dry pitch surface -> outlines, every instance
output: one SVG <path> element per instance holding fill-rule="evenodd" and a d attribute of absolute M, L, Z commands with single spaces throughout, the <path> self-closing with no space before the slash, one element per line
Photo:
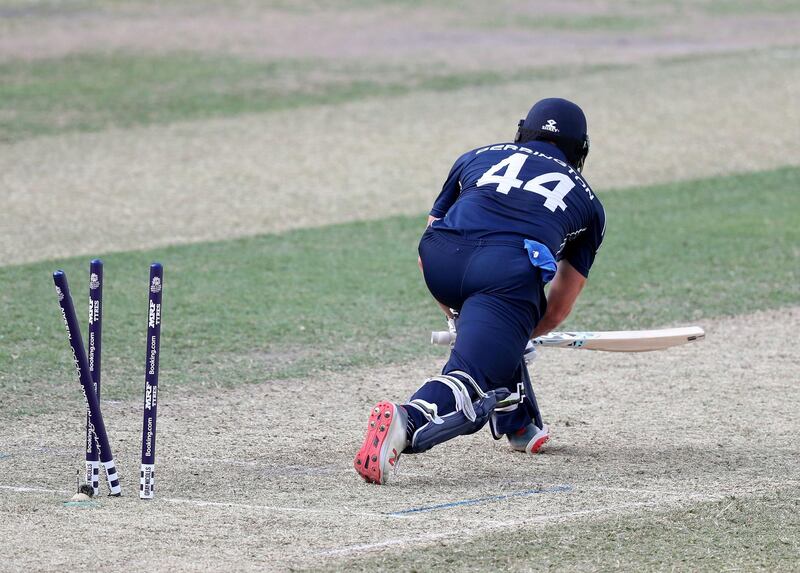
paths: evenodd
<path fill-rule="evenodd" d="M 800 307 L 705 323 L 709 335 L 705 342 L 656 353 L 624 355 L 565 350 L 543 351 L 534 371 L 540 403 L 555 435 L 544 454 L 532 458 L 509 451 L 503 442 L 493 442 L 487 430 L 449 443 L 421 456 L 405 456 L 388 486 L 380 487 L 359 482 L 350 465 L 360 441 L 369 407 L 380 398 L 403 398 L 442 361 L 425 361 L 389 371 L 324 374 L 306 381 L 276 381 L 211 395 L 170 392 L 161 403 L 157 500 L 148 503 L 136 499 L 140 414 L 139 401 L 106 405 L 125 493 L 122 499 L 102 498 L 86 510 L 64 506 L 77 466 L 82 419 L 77 407 L 60 415 L 12 421 L 17 437 L 0 440 L 0 460 L 6 480 L 0 500 L 5 522 L 3 569 L 78 569 L 102 562 L 125 563 L 128 568 L 166 571 L 204 569 L 231 571 L 255 566 L 271 569 L 367 566 L 371 558 L 392 559 L 414 549 L 442 554 L 483 540 L 488 533 L 525 531 L 568 542 L 577 532 L 615 516 L 646 518 L 664 511 L 720 501 L 720 509 L 774 491 L 796 500 L 800 492 L 798 355 L 784 344 L 800 327 Z M 783 542 L 796 553 L 799 541 L 788 533 Z M 47 538 L 46 546 L 30 541 Z"/>

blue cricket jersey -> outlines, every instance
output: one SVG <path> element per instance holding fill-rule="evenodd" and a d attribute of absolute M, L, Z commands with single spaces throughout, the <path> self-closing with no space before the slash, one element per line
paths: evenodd
<path fill-rule="evenodd" d="M 456 161 L 429 214 L 440 219 L 432 224 L 432 228 L 455 234 L 466 239 L 505 240 L 534 240 L 545 245 L 557 260 L 565 259 L 583 275 L 587 276 L 603 239 L 605 228 L 605 214 L 602 205 L 581 174 L 566 163 L 564 154 L 554 145 L 546 142 L 532 141 L 522 145 L 503 143 L 475 149 L 464 154 Z"/>

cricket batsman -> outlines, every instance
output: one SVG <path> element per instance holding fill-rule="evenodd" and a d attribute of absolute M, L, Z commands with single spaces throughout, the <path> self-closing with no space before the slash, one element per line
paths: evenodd
<path fill-rule="evenodd" d="M 469 151 L 457 159 L 431 209 L 427 228 L 419 243 L 419 260 L 427 286 L 458 334 L 442 373 L 429 379 L 403 404 L 381 401 L 371 410 L 365 441 L 353 460 L 356 471 L 365 481 L 383 485 L 402 453 L 420 453 L 458 436 L 477 432 L 488 422 L 496 439 L 505 435 L 512 449 L 535 454 L 550 437 L 549 427 L 542 422 L 530 383 L 525 383 L 523 355 L 530 339 L 552 331 L 567 317 L 585 283 L 606 229 L 604 208 L 581 173 L 589 148 L 586 118 L 580 107 L 565 99 L 551 98 L 538 101 L 520 123 L 513 143 L 494 144 Z"/>

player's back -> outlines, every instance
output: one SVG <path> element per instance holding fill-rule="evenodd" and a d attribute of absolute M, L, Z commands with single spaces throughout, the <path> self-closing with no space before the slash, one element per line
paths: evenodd
<path fill-rule="evenodd" d="M 454 166 L 432 212 L 436 216 L 445 216 L 433 224 L 434 228 L 448 231 L 470 239 L 502 240 L 528 238 L 544 243 L 555 256 L 559 253 L 567 241 L 594 227 L 601 226 L 596 231 L 601 234 L 604 226 L 604 215 L 601 204 L 582 176 L 567 164 L 561 151 L 550 143 L 534 141 L 522 145 L 503 143 L 476 149 L 461 156 Z"/>

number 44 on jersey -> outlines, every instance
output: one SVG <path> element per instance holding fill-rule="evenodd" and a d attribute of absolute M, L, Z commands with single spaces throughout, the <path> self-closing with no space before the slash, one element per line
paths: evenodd
<path fill-rule="evenodd" d="M 564 198 L 577 184 L 566 174 L 558 172 L 553 172 L 542 174 L 525 182 L 518 178 L 520 172 L 529 155 L 524 153 L 515 153 L 489 168 L 476 183 L 478 187 L 494 184 L 498 185 L 496 191 L 507 195 L 512 188 L 518 188 L 538 194 L 545 198 L 544 206 L 552 212 L 559 208 L 563 211 L 567 208 Z M 551 190 L 543 185 L 556 182 L 555 187 Z M 503 175 L 498 174 L 504 170 Z"/>

